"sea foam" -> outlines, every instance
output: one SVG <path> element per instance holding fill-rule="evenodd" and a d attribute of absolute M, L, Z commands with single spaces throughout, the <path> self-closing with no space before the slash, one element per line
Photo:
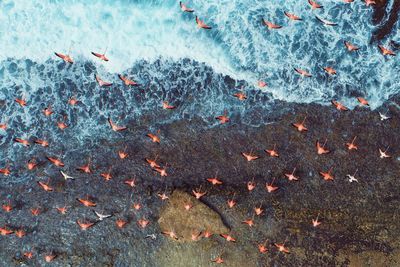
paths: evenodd
<path fill-rule="evenodd" d="M 134 63 L 142 59 L 153 61 L 159 58 L 176 60 L 187 58 L 202 62 L 212 67 L 215 72 L 228 75 L 235 79 L 243 79 L 254 85 L 259 80 L 265 80 L 269 86 L 264 89 L 272 93 L 275 98 L 293 102 L 313 102 L 328 103 L 330 99 L 338 99 L 351 107 L 355 106 L 354 96 L 364 96 L 369 99 L 372 107 L 376 108 L 398 90 L 400 81 L 397 77 L 400 69 L 397 58 L 386 58 L 381 55 L 376 44 L 369 44 L 373 25 L 369 22 L 373 10 L 360 1 L 349 4 L 339 1 L 322 1 L 323 9 L 313 11 L 306 1 L 287 1 L 283 4 L 277 1 L 245 0 L 197 0 L 187 1 L 187 5 L 195 9 L 194 14 L 183 13 L 179 7 L 179 1 L 165 0 L 110 1 L 106 0 L 85 1 L 81 0 L 67 1 L 9 1 L 0 2 L 0 21 L 3 25 L 0 30 L 1 60 L 9 58 L 28 59 L 41 63 L 55 57 L 52 52 L 71 53 L 75 60 L 91 60 L 103 65 L 105 71 L 111 73 L 121 72 L 132 67 Z M 213 27 L 210 31 L 198 29 L 195 23 L 195 14 Z M 103 52 L 107 49 L 108 63 L 100 62 L 89 53 L 93 51 Z M 359 52 L 349 53 L 342 44 L 345 39 L 361 47 Z M 315 19 L 315 14 L 340 24 L 335 27 L 324 26 Z M 268 30 L 261 22 L 262 18 L 284 26 L 278 30 Z M 288 21 L 282 11 L 292 12 L 302 17 L 303 21 L 299 22 Z M 313 78 L 301 78 L 293 71 L 294 67 L 309 70 Z M 331 66 L 338 70 L 337 77 L 328 77 L 323 70 L 324 66 Z M 398 31 L 392 38 L 399 38 Z"/>

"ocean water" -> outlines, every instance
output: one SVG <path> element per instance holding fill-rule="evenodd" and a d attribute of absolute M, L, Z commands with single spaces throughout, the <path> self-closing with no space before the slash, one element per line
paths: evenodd
<path fill-rule="evenodd" d="M 397 92 L 399 87 L 399 66 L 397 58 L 385 58 L 380 54 L 376 44 L 369 44 L 373 26 L 370 19 L 373 10 L 360 0 L 347 5 L 342 1 L 320 1 L 325 8 L 313 11 L 306 0 L 302 1 L 221 0 L 187 0 L 187 5 L 195 9 L 194 14 L 182 13 L 176 0 L 122 0 L 118 1 L 100 0 L 88 1 L 78 0 L 62 1 L 58 0 L 24 1 L 5 0 L 0 2 L 0 20 L 2 24 L 0 31 L 0 42 L 2 49 L 0 57 L 2 67 L 17 59 L 28 59 L 42 64 L 55 57 L 53 52 L 70 53 L 76 61 L 92 61 L 102 68 L 102 74 L 118 73 L 131 68 L 137 62 L 143 59 L 151 62 L 157 59 L 174 61 L 186 58 L 203 63 L 211 67 L 214 71 L 255 85 L 258 80 L 265 80 L 269 85 L 265 90 L 272 93 L 275 98 L 295 102 L 326 102 L 335 97 L 350 106 L 357 105 L 349 96 L 362 95 L 370 100 L 372 107 L 377 107 L 391 95 Z M 100 62 L 91 56 L 90 51 L 105 52 L 111 60 L 106 63 Z M 195 14 L 214 28 L 209 31 L 198 29 L 195 23 Z M 262 18 L 284 26 L 278 30 L 269 30 L 260 23 Z M 344 39 L 361 47 L 360 52 L 350 53 L 343 46 Z M 309 79 L 301 78 L 293 71 L 294 67 L 308 70 L 314 77 Z M 315 15 L 339 23 L 336 27 L 324 26 L 315 19 Z M 288 21 L 282 11 L 293 12 L 303 18 L 301 22 Z M 328 77 L 323 70 L 324 66 L 331 66 L 338 70 L 337 77 Z M 40 87 L 40 78 L 33 76 L 31 80 L 20 86 Z M 398 40 L 400 36 L 399 30 L 395 30 L 390 39 Z M 26 81 L 22 75 L 15 83 Z M 387 45 L 387 39 L 382 44 Z"/>
<path fill-rule="evenodd" d="M 225 112 L 255 126 L 267 122 L 266 115 L 271 112 L 270 104 L 274 99 L 305 103 L 316 102 L 326 104 L 332 99 L 337 99 L 351 107 L 357 105 L 354 96 L 364 96 L 369 100 L 372 108 L 377 108 L 400 88 L 398 57 L 388 58 L 381 55 L 376 44 L 369 44 L 373 26 L 370 21 L 372 10 L 360 1 L 349 4 L 339 1 L 321 1 L 325 8 L 313 11 L 306 1 L 212 0 L 192 0 L 185 3 L 196 10 L 193 14 L 183 13 L 179 7 L 179 1 L 167 0 L 148 0 L 122 1 L 96 0 L 92 1 L 74 0 L 13 1 L 5 0 L 0 2 L 0 44 L 2 48 L 0 55 L 0 123 L 8 122 L 10 128 L 1 132 L 0 146 L 11 148 L 1 150 L 2 157 L 12 161 L 23 148 L 19 145 L 9 146 L 13 138 L 45 138 L 62 143 L 64 147 L 52 152 L 59 154 L 87 141 L 94 135 L 100 137 L 109 135 L 108 116 L 123 125 L 134 121 L 145 113 L 160 112 L 162 101 L 167 100 L 178 107 L 172 115 L 164 116 L 165 121 L 200 116 L 215 125 L 214 117 Z M 120 72 L 142 84 L 136 88 L 126 88 L 117 77 Z M 97 74 L 115 84 L 108 88 L 100 88 L 93 77 Z M 65 64 L 53 52 L 69 53 L 75 61 L 74 65 Z M 214 28 L 209 31 L 197 28 L 195 21 L 195 14 Z M 284 26 L 277 30 L 268 30 L 261 22 L 262 18 Z M 361 47 L 358 52 L 348 53 L 343 44 L 344 39 Z M 293 67 L 308 70 L 314 77 L 304 79 L 294 72 Z M 315 15 L 339 23 L 334 27 L 325 26 L 316 20 Z M 248 96 L 248 100 L 242 103 L 231 95 L 242 89 Z M 103 53 L 105 50 L 110 62 L 103 62 L 91 55 L 91 51 Z M 284 10 L 298 15 L 304 20 L 292 22 L 283 15 Z M 330 77 L 322 70 L 326 66 L 333 66 L 338 72 L 338 76 Z M 43 116 L 42 110 L 50 104 L 54 112 L 51 120 Z M 65 131 L 57 130 L 54 121 L 65 121 L 70 127 Z M 68 98 L 75 96 L 81 101 L 75 108 L 68 105 Z M 13 100 L 22 97 L 28 101 L 27 107 L 21 108 Z M 261 89 L 256 86 L 258 80 L 266 81 L 268 86 Z M 389 39 L 398 40 L 400 36 L 398 29 Z M 388 45 L 389 38 L 381 44 Z"/>

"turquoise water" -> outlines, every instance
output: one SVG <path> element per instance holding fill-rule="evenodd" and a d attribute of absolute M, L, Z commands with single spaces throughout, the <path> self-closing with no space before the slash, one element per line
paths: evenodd
<path fill-rule="evenodd" d="M 376 44 L 369 44 L 373 26 L 370 21 L 372 9 L 359 0 L 347 5 L 341 1 L 321 1 L 324 9 L 312 10 L 307 1 L 291 1 L 217 0 L 211 1 L 197 0 L 187 1 L 187 5 L 195 9 L 194 14 L 184 14 L 179 7 L 179 1 L 166 0 L 124 1 L 1 1 L 0 6 L 0 21 L 2 25 L 0 32 L 0 42 L 2 49 L 0 60 L 18 59 L 30 59 L 41 64 L 54 57 L 53 51 L 69 52 L 76 61 L 93 61 L 100 65 L 102 74 L 122 72 L 132 67 L 134 63 L 142 59 L 153 61 L 160 58 L 176 60 L 187 58 L 206 63 L 217 73 L 227 74 L 236 79 L 242 79 L 253 85 L 259 80 L 265 80 L 269 86 L 265 89 L 273 94 L 275 98 L 298 102 L 325 102 L 332 98 L 338 98 L 351 107 L 357 104 L 348 96 L 363 95 L 369 99 L 373 107 L 378 106 L 399 88 L 399 66 L 397 58 L 387 59 L 380 54 Z M 90 51 L 105 52 L 111 60 L 106 63 L 100 62 L 91 56 Z M 198 29 L 195 23 L 195 14 L 214 28 L 209 31 Z M 278 30 L 268 30 L 261 23 L 262 18 L 284 26 Z M 350 53 L 343 46 L 344 39 L 361 47 L 360 52 Z M 294 67 L 307 70 L 314 76 L 310 79 L 302 79 L 293 71 Z M 324 26 L 315 19 L 315 15 L 339 23 L 336 27 Z M 323 68 L 332 65 L 338 72 L 337 78 L 328 77 Z M 304 21 L 290 21 L 283 15 L 284 10 L 296 14 Z M 28 83 L 30 87 L 40 86 L 40 78 L 33 76 Z M 399 34 L 397 30 L 390 38 L 395 40 L 399 38 Z M 384 46 L 389 42 L 383 41 Z"/>

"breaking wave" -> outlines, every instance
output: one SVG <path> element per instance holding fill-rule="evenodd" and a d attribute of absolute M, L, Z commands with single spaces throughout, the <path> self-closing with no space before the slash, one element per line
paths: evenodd
<path fill-rule="evenodd" d="M 400 88 L 398 76 L 400 67 L 395 58 L 387 59 L 380 54 L 376 46 L 369 43 L 373 26 L 370 22 L 371 9 L 360 1 L 349 4 L 339 1 L 323 1 L 324 9 L 313 11 L 306 1 L 287 1 L 283 4 L 275 1 L 243 0 L 204 1 L 200 0 L 187 1 L 189 6 L 195 9 L 195 14 L 182 13 L 177 0 L 149 0 L 115 1 L 103 0 L 87 1 L 79 0 L 13 1 L 9 0 L 0 2 L 0 21 L 3 26 L 0 30 L 0 42 L 3 47 L 0 60 L 15 59 L 28 59 L 43 65 L 55 51 L 67 53 L 69 49 L 75 60 L 84 62 L 91 60 L 104 67 L 104 71 L 114 74 L 129 69 L 141 60 L 165 62 L 178 61 L 186 58 L 206 64 L 215 72 L 240 80 L 244 80 L 253 85 L 261 79 L 268 83 L 267 91 L 275 98 L 295 102 L 324 102 L 335 97 L 351 107 L 356 104 L 351 97 L 361 95 L 369 99 L 372 107 L 378 107 Z M 106 51 L 110 61 L 103 64 L 90 56 L 91 51 Z M 194 18 L 196 14 L 214 28 L 209 31 L 197 29 Z M 293 67 L 306 69 L 314 75 L 311 79 L 303 79 L 293 72 Z M 349 53 L 343 46 L 344 39 L 356 44 L 362 49 L 356 53 Z M 261 23 L 262 18 L 284 26 L 278 30 L 268 30 Z M 339 24 L 335 27 L 324 26 L 315 19 L 316 14 Z M 303 21 L 297 22 L 290 21 L 284 16 L 283 11 L 292 12 L 302 17 Z M 329 77 L 321 69 L 325 66 L 332 66 L 338 70 L 337 77 Z M 400 38 L 398 31 L 391 39 Z M 162 77 L 165 81 L 170 77 Z M 1 65 L 12 64 L 5 62 Z"/>

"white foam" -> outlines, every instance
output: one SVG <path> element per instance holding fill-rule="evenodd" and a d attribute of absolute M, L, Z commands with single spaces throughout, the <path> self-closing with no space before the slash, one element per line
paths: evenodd
<path fill-rule="evenodd" d="M 0 44 L 2 48 L 0 60 L 12 57 L 17 59 L 28 58 L 41 63 L 52 57 L 54 51 L 67 53 L 72 42 L 71 54 L 76 60 L 97 59 L 90 55 L 91 51 L 103 52 L 108 46 L 107 55 L 111 61 L 106 63 L 98 61 L 109 72 L 121 72 L 131 67 L 133 63 L 141 59 L 152 61 L 158 58 L 173 59 L 190 58 L 207 64 L 217 72 L 229 75 L 235 79 L 243 79 L 253 84 L 259 79 L 263 79 L 270 85 L 266 89 L 279 99 L 295 102 L 326 102 L 334 97 L 352 107 L 358 103 L 343 96 L 355 93 L 367 97 L 372 107 L 378 107 L 391 95 L 397 92 L 400 85 L 398 74 L 400 70 L 397 58 L 386 59 L 379 52 L 376 45 L 369 45 L 371 33 L 374 27 L 370 22 L 372 10 L 360 1 L 348 4 L 336 0 L 320 1 L 325 9 L 312 11 L 307 1 L 288 0 L 283 4 L 276 1 L 252 0 L 188 0 L 188 5 L 196 10 L 194 14 L 183 14 L 176 0 L 152 0 L 120 1 L 98 0 L 50 1 L 7 0 L 0 3 Z M 197 29 L 194 18 L 195 14 L 213 26 L 211 31 Z M 338 76 L 333 79 L 324 77 L 322 67 L 333 65 L 338 71 Z M 284 28 L 270 31 L 261 25 L 261 18 L 281 24 Z M 293 71 L 293 67 L 304 68 L 315 76 L 310 79 L 301 79 Z M 360 46 L 360 52 L 350 53 L 343 47 L 343 40 L 348 40 Z M 340 24 L 336 27 L 324 27 L 315 19 L 315 14 Z M 303 22 L 291 22 L 283 15 L 283 11 L 293 12 L 303 18 Z M 400 36 L 398 31 L 393 39 Z"/>
<path fill-rule="evenodd" d="M 132 66 L 134 62 L 140 59 L 154 60 L 160 57 L 175 59 L 190 58 L 209 64 L 217 71 L 235 76 L 235 72 L 221 47 L 216 44 L 206 31 L 197 28 L 194 15 L 181 13 L 178 2 L 172 1 L 166 1 L 162 4 L 152 1 L 142 1 L 145 3 L 131 3 L 124 1 L 45 1 L 1 1 L 0 8 L 6 12 L 0 13 L 1 30 L 0 28 L 2 53 L 0 53 L 0 61 L 10 57 L 18 59 L 28 58 L 41 63 L 54 56 L 53 52 L 67 53 L 71 45 L 71 54 L 74 59 L 90 58 L 97 60 L 89 53 L 93 51 L 102 52 L 108 47 L 107 52 L 110 61 L 103 64 L 109 72 L 120 72 Z"/>
<path fill-rule="evenodd" d="M 316 102 L 329 103 L 330 98 L 338 98 L 352 108 L 359 103 L 353 98 L 347 98 L 346 95 L 362 95 L 369 99 L 371 105 L 374 109 L 379 106 L 391 95 L 399 91 L 400 81 L 396 78 L 400 70 L 397 58 L 386 58 L 381 55 L 376 44 L 370 45 L 371 32 L 376 28 L 371 23 L 372 8 L 360 1 L 349 4 L 337 0 L 319 1 L 325 8 L 312 11 L 307 1 L 288 0 L 283 3 L 276 1 L 248 0 L 229 0 L 219 1 L 219 5 L 212 5 L 210 1 L 195 0 L 196 4 L 200 6 L 203 13 L 208 14 L 211 21 L 217 21 L 219 30 L 224 33 L 221 38 L 226 45 L 225 50 L 236 66 L 244 67 L 253 71 L 261 78 L 265 77 L 269 85 L 267 89 L 273 93 L 277 98 L 293 102 Z M 300 79 L 293 71 L 293 67 L 303 68 L 310 71 L 314 76 L 310 79 Z M 283 26 L 280 30 L 269 30 L 261 25 L 261 17 Z M 350 41 L 361 47 L 360 51 L 356 53 L 350 53 L 345 49 L 343 43 L 344 39 Z M 324 66 L 333 66 L 338 72 L 337 77 L 330 79 L 326 78 L 323 70 Z M 339 25 L 335 27 L 323 26 L 315 19 L 315 15 L 337 22 Z M 298 15 L 304 20 L 300 22 L 290 21 L 283 15 L 283 11 L 288 11 Z M 392 36 L 396 41 L 400 36 L 400 31 L 396 30 Z"/>

